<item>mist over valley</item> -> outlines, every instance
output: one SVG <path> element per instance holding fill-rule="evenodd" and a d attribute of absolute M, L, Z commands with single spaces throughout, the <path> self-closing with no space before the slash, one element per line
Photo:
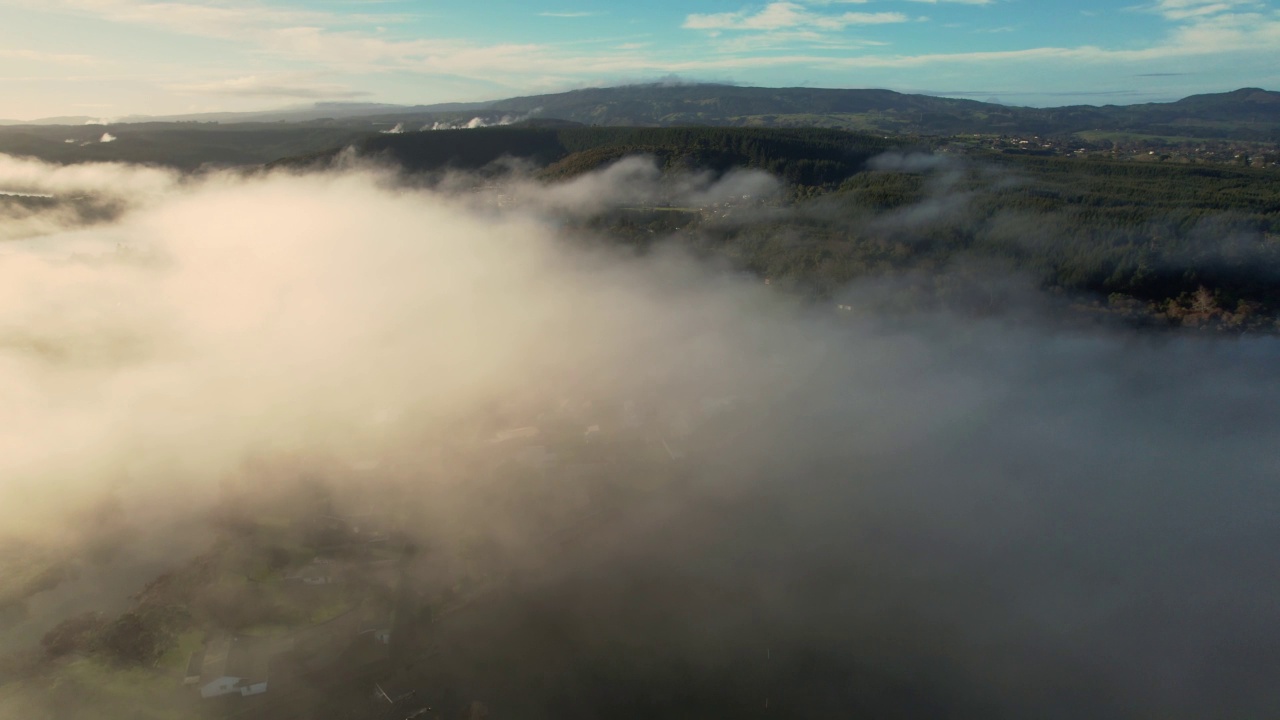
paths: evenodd
<path fill-rule="evenodd" d="M 0 127 L 0 707 L 0 718 L 940 718 L 1259 718 L 1280 715 L 1280 575 L 1280 452 L 1280 173 L 1275 166 L 1275 93 L 1254 89 L 1135 106 L 1024 108 L 899 93 L 656 83 L 434 107 L 323 103 L 311 111 Z"/>
<path fill-rule="evenodd" d="M 715 247 L 762 224 L 800 246 L 835 224 L 896 238 L 964 220 L 971 172 L 1007 184 L 1005 171 L 877 149 L 859 173 L 918 173 L 930 187 L 917 202 L 866 215 L 792 197 L 791 183 L 758 170 L 697 171 L 647 153 L 558 179 L 516 163 L 481 173 L 408 174 L 383 158 L 303 171 L 187 174 L 129 165 L 55 165 L 5 158 L 0 185 L 35 195 L 78 196 L 97 210 L 87 216 L 41 197 L 8 208 L 3 312 L 5 601 L 0 713 L 7 717 L 409 717 L 415 712 L 532 717 L 666 716 L 1245 717 L 1275 712 L 1275 594 L 1277 378 L 1273 335 L 1139 329 L 1117 318 L 1083 320 L 1075 301 L 1044 292 L 1032 276 L 960 259 L 931 273 L 918 266 L 812 290 L 805 275 L 758 274 Z M 264 656 L 269 680 L 263 693 L 203 699 L 200 660 L 218 651 Z M 645 215 L 696 215 L 675 227 L 634 225 Z"/>

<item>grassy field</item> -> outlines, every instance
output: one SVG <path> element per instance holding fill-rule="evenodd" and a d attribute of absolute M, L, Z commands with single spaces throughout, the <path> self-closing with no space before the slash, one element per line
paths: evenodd
<path fill-rule="evenodd" d="M 0 685 L 0 717 L 27 720 L 97 720 L 104 717 L 136 718 L 140 720 L 188 720 L 199 716 L 199 698 L 180 684 L 188 653 L 175 648 L 170 659 L 167 655 L 163 664 L 153 668 L 120 667 L 98 658 L 76 657 L 57 662 L 44 673 Z M 184 644 L 189 647 L 195 640 L 194 636 Z"/>
<path fill-rule="evenodd" d="M 1125 143 L 1140 142 L 1156 142 L 1168 144 L 1203 144 L 1214 141 L 1195 137 L 1171 135 L 1160 135 L 1118 131 L 1082 131 L 1074 134 L 1074 136 L 1086 142 L 1092 143 L 1109 141 Z M 1238 141 L 1233 141 L 1233 145 L 1244 145 L 1255 146 L 1259 148 L 1271 148 L 1275 146 L 1269 143 Z"/>

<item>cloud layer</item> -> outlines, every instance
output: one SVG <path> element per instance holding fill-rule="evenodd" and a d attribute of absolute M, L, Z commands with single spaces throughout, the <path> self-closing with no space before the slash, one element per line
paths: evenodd
<path fill-rule="evenodd" d="M 0 479 L 0 518 L 9 537 L 51 548 L 95 540 L 76 518 L 109 498 L 137 528 L 197 527 L 233 477 L 268 490 L 274 475 L 252 471 L 255 456 L 362 496 L 394 489 L 429 500 L 416 527 L 439 542 L 459 528 L 497 542 L 503 562 L 543 566 L 518 605 L 499 610 L 512 632 L 485 657 L 536 655 L 524 679 L 556 660 L 607 661 L 612 637 L 679 667 L 755 661 L 761 643 L 787 663 L 772 677 L 802 717 L 818 714 L 823 702 L 874 709 L 910 698 L 959 714 L 980 707 L 986 717 L 1268 716 L 1275 708 L 1276 581 L 1276 432 L 1280 432 L 1275 340 L 1218 341 L 1053 331 L 1031 323 L 924 313 L 884 322 L 872 311 L 885 287 L 849 288 L 850 314 L 796 306 L 753 281 L 693 261 L 673 246 L 638 259 L 557 229 L 571 220 L 675 191 L 693 204 L 768 189 L 768 177 L 686 178 L 673 188 L 637 159 L 560 187 L 513 183 L 495 196 L 413 190 L 375 169 L 300 176 L 178 178 L 148 169 L 88 165 L 66 169 L 3 158 L 0 185 L 47 193 L 107 193 L 120 201 L 119 218 L 87 227 L 60 227 L 56 216 L 41 236 L 0 246 Z M 585 488 L 564 476 L 493 474 L 484 469 L 499 430 L 553 422 L 578 439 L 593 426 L 626 436 L 659 460 L 617 465 L 613 482 L 647 500 L 602 507 L 612 519 L 576 550 L 554 550 L 542 540 Z M 527 636 L 532 606 L 571 637 L 549 649 Z M 716 674 L 694 670 L 690 692 L 720 692 Z M 537 717 L 553 699 L 530 686 L 521 705 Z M 685 486 L 652 484 L 674 470 Z M 557 688 L 586 683 L 571 673 Z"/>
<path fill-rule="evenodd" d="M 802 717 L 829 707 L 880 709 L 918 701 L 942 714 L 981 707 L 985 717 L 1265 716 L 1275 710 L 1275 565 L 1280 388 L 1273 341 L 1143 337 L 931 312 L 884 319 L 872 311 L 887 286 L 850 287 L 847 313 L 799 306 L 754 280 L 692 260 L 676 246 L 635 257 L 562 229 L 575 218 L 651 199 L 665 181 L 636 159 L 566 185 L 452 194 L 409 188 L 379 171 L 191 179 L 125 166 L 54 167 L 3 159 L 0 184 L 38 193 L 109 193 L 121 198 L 121 216 L 100 225 L 56 228 L 0 247 L 0 519 L 8 536 L 44 546 L 90 541 L 78 514 L 113 497 L 126 521 L 142 527 L 195 526 L 236 477 L 267 493 L 278 476 L 259 470 L 262 458 L 364 497 L 386 490 L 429 498 L 415 527 L 437 541 L 460 529 L 495 541 L 500 562 L 542 568 L 505 615 L 504 653 L 537 658 L 508 677 L 477 675 L 477 681 L 529 683 L 522 708 L 551 716 L 554 698 L 532 680 L 561 658 L 608 659 L 620 646 L 689 672 L 691 692 L 719 692 L 714 669 L 776 652 L 787 669 L 772 677 Z M 589 486 L 564 476 L 493 473 L 491 437 L 529 424 L 582 442 L 591 429 L 622 439 L 611 486 L 633 502 L 594 501 L 609 520 L 569 550 L 544 541 Z M 691 204 L 768 188 L 765 177 L 685 178 L 675 189 Z M 555 686 L 596 710 L 582 675 L 568 673 Z M 561 629 L 550 646 L 527 635 L 548 623 Z"/>
<path fill-rule="evenodd" d="M 1182 72 L 1189 58 L 1204 58 L 1194 79 L 1169 80 L 1148 91 L 1171 100 L 1195 92 L 1275 84 L 1269 51 L 1280 39 L 1280 16 L 1274 3 L 1251 0 L 1167 0 L 1125 8 L 1091 9 L 1034 7 L 974 0 L 842 2 L 792 0 L 751 4 L 711 13 L 616 7 L 601 11 L 529 10 L 528 28 L 503 34 L 441 30 L 450 25 L 411 11 L 374 4 L 356 11 L 234 2 L 119 0 L 5 0 L 23 12 L 48 24 L 65 23 L 104 38 L 145 37 L 140 45 L 123 40 L 98 45 L 92 55 L 52 37 L 0 51 L 0 69 L 13 68 L 5 77 L 33 107 L 61 96 L 60 105 L 28 114 L 73 114 L 68 106 L 86 102 L 109 106 L 113 114 L 247 108 L 300 99 L 339 99 L 368 95 L 383 101 L 411 103 L 492 98 L 674 73 L 705 78 L 747 73 L 756 84 L 849 86 L 849 69 L 863 70 L 856 85 L 910 89 L 1007 85 L 1001 92 L 1095 92 L 1103 102 L 1118 80 L 1108 69 L 1118 63 L 1130 68 L 1126 75 Z M 43 68 L 51 63 L 82 68 L 76 76 L 49 77 Z M 466 20 L 470 10 L 461 6 L 443 12 L 450 21 Z M 175 38 L 186 39 L 190 55 L 168 52 Z M 1078 12 L 1087 13 L 1096 31 L 1082 32 Z M 169 108 L 144 107 L 142 96 L 152 105 L 162 93 Z M 108 98 L 100 90 L 108 81 L 117 91 Z"/>

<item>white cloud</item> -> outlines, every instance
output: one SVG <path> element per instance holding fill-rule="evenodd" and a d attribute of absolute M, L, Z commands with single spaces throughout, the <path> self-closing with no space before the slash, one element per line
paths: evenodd
<path fill-rule="evenodd" d="M 38 7 L 94 16 L 113 22 L 161 28 L 177 34 L 234 41 L 248 46 L 254 51 L 348 73 L 398 71 L 455 74 L 463 77 L 488 78 L 499 72 L 520 74 L 541 73 L 578 74 L 591 63 L 538 44 L 483 44 L 460 40 L 428 38 L 398 40 L 380 36 L 375 29 L 388 21 L 388 16 L 342 15 L 253 4 L 180 2 L 150 2 L 146 0 L 18 0 Z M 216 82 L 204 88 L 214 94 L 318 96 L 322 93 L 345 91 L 335 86 L 308 87 L 290 83 L 271 88 L 260 80 L 243 79 Z M 181 83 L 170 86 L 193 92 L 202 89 L 199 83 Z M 626 67 L 635 57 L 620 57 L 616 65 Z"/>
<path fill-rule="evenodd" d="M 1258 8 L 1266 6 L 1256 0 L 1159 0 L 1150 8 L 1172 20 L 1183 20 L 1214 15 L 1243 7 L 1252 8 Z"/>
<path fill-rule="evenodd" d="M 248 0 L 157 2 L 145 0 L 38 0 L 5 0 L 228 42 L 265 71 L 229 70 L 226 77 L 167 79 L 150 74 L 147 82 L 166 91 L 217 98 L 285 97 L 290 98 L 353 97 L 354 91 L 333 77 L 408 75 L 446 79 L 460 87 L 480 85 L 488 96 L 558 90 L 585 83 L 604 83 L 638 75 L 730 73 L 760 69 L 812 68 L 823 73 L 852 68 L 906 69 L 954 64 L 978 68 L 1014 63 L 1039 63 L 1052 70 L 1068 64 L 1097 68 L 1106 63 L 1129 63 L 1142 71 L 1167 69 L 1163 64 L 1180 58 L 1271 53 L 1280 45 L 1280 13 L 1254 10 L 1259 4 L 1248 0 L 1151 0 L 1137 10 L 1170 23 L 1165 37 L 1144 47 L 1054 46 L 1005 51 L 899 54 L 869 49 L 884 43 L 850 35 L 853 28 L 911 22 L 914 17 L 854 0 L 777 1 L 733 12 L 687 14 L 682 26 L 718 38 L 708 49 L 706 42 L 685 43 L 684 48 L 642 43 L 501 43 L 378 32 L 388 19 L 248 4 Z M 307 73 L 271 73 L 273 67 L 307 68 Z M 935 0 L 976 6 L 988 4 L 977 0 Z M 891 73 L 863 81 L 884 84 Z M 873 12 L 844 11 L 853 5 Z"/>
<path fill-rule="evenodd" d="M 365 96 L 368 92 L 358 91 L 344 85 L 311 81 L 293 76 L 262 76 L 252 75 L 205 82 L 172 84 L 167 89 L 181 93 L 203 95 L 219 95 L 249 97 L 272 97 L 306 99 L 349 98 Z"/>
<path fill-rule="evenodd" d="M 714 69 L 749 68 L 786 65 L 855 68 L 912 68 L 955 63 L 970 65 L 992 65 L 1014 62 L 1078 63 L 1097 66 L 1107 63 L 1142 63 L 1186 57 L 1267 51 L 1280 47 L 1280 12 L 1230 12 L 1234 9 L 1258 6 L 1253 0 L 1163 0 L 1147 9 L 1156 11 L 1177 24 L 1163 41 L 1139 49 L 1118 49 L 1095 46 L 1051 47 L 1034 47 L 1017 50 L 908 54 L 866 54 L 835 57 L 802 53 L 789 56 L 720 58 L 712 61 Z M 725 13 L 708 16 L 691 16 L 710 29 L 743 29 L 743 21 L 761 16 L 763 12 L 754 16 L 738 13 Z M 977 5 L 989 3 L 979 0 L 910 0 L 916 2 L 960 2 Z M 774 3 L 792 7 L 801 15 L 807 11 L 793 3 Z M 690 72 L 700 68 L 687 65 L 672 70 Z"/>
<path fill-rule="evenodd" d="M 847 12 L 836 14 L 826 14 L 814 12 L 795 2 L 773 2 L 756 12 L 743 11 L 707 14 L 689 14 L 682 27 L 689 29 L 706 30 L 769 31 L 796 28 L 806 28 L 827 31 L 837 31 L 853 25 L 865 25 L 908 22 L 908 17 L 901 12 Z"/>
<path fill-rule="evenodd" d="M 183 179 L 177 173 L 167 170 L 143 166 L 106 163 L 51 165 L 35 160 L 0 154 L 0 187 L 12 188 L 33 193 L 59 196 L 92 194 L 131 205 L 146 203 L 173 192 L 180 188 Z"/>
<path fill-rule="evenodd" d="M 62 65 L 83 66 L 92 65 L 100 61 L 91 56 L 79 54 L 70 54 L 54 53 L 24 49 L 8 49 L 0 48 L 0 59 L 25 60 L 41 63 Z"/>
<path fill-rule="evenodd" d="M 806 30 L 781 31 L 741 34 L 734 37 L 721 39 L 715 44 L 715 50 L 721 54 L 735 54 L 768 51 L 779 51 L 796 48 L 827 52 L 838 51 L 856 51 L 887 44 L 877 41 L 848 39 L 841 35 L 836 35 Z"/>
<path fill-rule="evenodd" d="M 157 27 L 182 34 L 235 39 L 258 28 L 308 24 L 328 24 L 337 20 L 335 15 L 292 9 L 278 9 L 261 5 L 211 4 L 192 2 L 157 2 L 146 0 L 42 0 L 35 2 L 28 3 L 46 8 L 91 15 L 115 22 Z"/>

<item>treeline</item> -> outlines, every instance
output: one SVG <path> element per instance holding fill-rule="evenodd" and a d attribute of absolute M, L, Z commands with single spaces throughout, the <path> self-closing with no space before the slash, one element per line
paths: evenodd
<path fill-rule="evenodd" d="M 219 167 L 257 165 L 278 159 L 311 153 L 315 154 L 356 141 L 370 132 L 370 125 L 362 120 L 346 123 L 242 123 L 221 125 L 216 123 L 167 122 L 69 126 L 22 126 L 0 127 L 0 154 L 34 157 L 54 163 L 121 162 L 161 165 L 191 171 L 208 165 Z"/>
<path fill-rule="evenodd" d="M 502 160 L 515 160 L 542 168 L 541 177 L 557 181 L 595 170 L 630 155 L 653 156 L 664 170 L 701 170 L 726 171 L 737 167 L 765 170 L 795 186 L 833 188 L 849 176 L 863 169 L 868 158 L 909 144 L 911 140 L 820 129 L 583 127 L 561 128 L 510 126 L 506 127 L 429 131 L 368 137 L 355 146 L 360 156 L 388 161 L 410 172 L 501 170 Z M 329 162 L 341 151 L 335 150 L 283 161 L 275 166 L 306 166 Z"/>
<path fill-rule="evenodd" d="M 920 155 L 915 161 L 927 171 L 873 170 L 853 175 L 835 190 L 784 209 L 766 208 L 724 219 L 711 216 L 691 225 L 686 218 L 625 218 L 612 226 L 621 238 L 643 243 L 671 232 L 694 251 L 729 256 L 741 269 L 822 298 L 836 294 L 855 280 L 888 276 L 911 279 L 913 292 L 921 289 L 922 277 L 933 300 L 963 292 L 954 282 L 988 283 L 1002 274 L 1017 273 L 1051 290 L 1139 321 L 1230 328 L 1276 329 L 1280 310 L 1280 173 L 1242 168 L 1155 166 L 1057 158 L 1012 158 L 1008 156 L 956 159 Z M 985 272 L 966 275 L 976 265 Z"/>

